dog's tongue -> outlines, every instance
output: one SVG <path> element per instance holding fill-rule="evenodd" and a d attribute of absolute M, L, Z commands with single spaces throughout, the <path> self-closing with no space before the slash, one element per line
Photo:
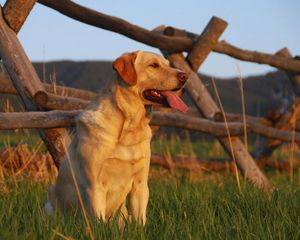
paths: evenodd
<path fill-rule="evenodd" d="M 188 107 L 180 98 L 175 92 L 169 91 L 164 91 L 160 93 L 165 97 L 167 101 L 170 106 L 171 107 L 185 113 L 186 112 L 187 112 L 189 108 Z"/>

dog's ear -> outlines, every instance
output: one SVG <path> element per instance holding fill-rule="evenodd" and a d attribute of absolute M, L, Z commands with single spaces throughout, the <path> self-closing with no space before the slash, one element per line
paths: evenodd
<path fill-rule="evenodd" d="M 132 86 L 136 84 L 137 82 L 137 75 L 135 70 L 134 63 L 137 55 L 134 51 L 133 53 L 126 53 L 121 56 L 114 61 L 112 65 L 114 70 L 117 71 L 121 78 L 127 83 Z"/>

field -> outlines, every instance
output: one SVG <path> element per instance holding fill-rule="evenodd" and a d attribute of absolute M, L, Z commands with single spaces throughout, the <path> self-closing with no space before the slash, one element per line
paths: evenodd
<path fill-rule="evenodd" d="M 159 168 L 151 169 L 150 188 L 150 200 L 148 208 L 148 217 L 146 226 L 142 227 L 134 223 L 127 225 L 123 231 L 119 231 L 116 219 L 112 219 L 108 225 L 89 218 L 90 230 L 83 218 L 75 213 L 63 216 L 58 212 L 52 217 L 45 215 L 43 208 L 47 198 L 47 181 L 34 181 L 25 176 L 21 175 L 10 177 L 7 172 L 2 173 L 0 180 L 0 239 L 300 239 L 300 179 L 299 172 L 294 172 L 294 176 L 276 171 L 271 171 L 267 173 L 270 180 L 277 189 L 270 195 L 263 193 L 244 180 L 241 180 L 241 189 L 238 188 L 234 176 L 227 173 L 210 173 L 204 172 L 195 180 L 190 178 L 190 173 L 183 171 L 170 172 Z M 208 157 L 212 157 L 217 154 L 224 154 L 215 143 L 203 143 L 197 142 L 193 144 L 188 140 L 183 141 L 179 146 L 180 139 L 173 138 L 168 140 L 156 139 L 153 144 L 155 151 L 162 153 L 192 155 Z M 2 136 L 2 146 L 7 147 L 27 140 L 8 134 Z M 28 148 L 42 152 L 44 147 L 37 147 L 37 139 L 32 138 Z"/>
<path fill-rule="evenodd" d="M 90 220 L 92 236 L 96 239 L 227 239 L 300 239 L 299 219 L 300 209 L 300 182 L 291 183 L 285 176 L 271 175 L 272 182 L 278 186 L 278 190 L 270 196 L 264 194 L 243 181 L 240 193 L 233 178 L 229 176 L 195 182 L 188 181 L 184 176 L 167 180 L 150 180 L 150 201 L 148 209 L 148 222 L 144 228 L 134 224 L 127 225 L 123 232 L 119 231 L 116 221 L 112 221 L 108 226 L 96 221 Z M 58 212 L 52 217 L 47 217 L 42 209 L 47 197 L 46 185 L 41 183 L 33 183 L 29 181 L 14 181 L 6 180 L 5 184 L 7 189 L 1 193 L 0 205 L 1 209 L 0 216 L 1 227 L 0 232 L 0 239 L 88 239 L 89 235 L 84 220 L 74 214 L 63 218 Z"/>

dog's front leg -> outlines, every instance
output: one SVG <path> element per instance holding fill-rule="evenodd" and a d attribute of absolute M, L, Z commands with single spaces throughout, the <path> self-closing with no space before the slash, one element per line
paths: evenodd
<path fill-rule="evenodd" d="M 102 218 L 103 221 L 106 222 L 106 193 L 105 189 L 101 186 L 97 186 L 93 185 L 94 186 L 88 187 L 87 191 L 88 199 L 89 197 L 91 211 L 98 219 Z"/>
<path fill-rule="evenodd" d="M 82 181 L 81 188 L 86 194 L 86 199 L 88 209 L 92 215 L 96 216 L 99 220 L 101 217 L 105 223 L 106 219 L 106 190 L 101 181 L 99 181 L 99 174 L 101 173 L 103 166 L 103 161 L 104 157 L 110 153 L 108 148 L 99 147 L 99 143 L 91 140 L 87 140 L 83 138 L 78 151 L 77 159 L 80 164 L 78 168 L 80 170 Z"/>
<path fill-rule="evenodd" d="M 120 209 L 120 213 L 118 221 L 119 227 L 122 231 L 124 229 L 126 222 L 130 222 L 130 215 L 129 217 L 126 205 L 126 201 L 121 205 Z"/>
<path fill-rule="evenodd" d="M 133 183 L 133 187 L 130 194 L 130 209 L 134 218 L 138 223 L 142 223 L 144 226 L 146 222 L 146 212 L 149 196 L 149 191 L 148 186 L 146 178 L 144 181 L 138 181 Z"/>

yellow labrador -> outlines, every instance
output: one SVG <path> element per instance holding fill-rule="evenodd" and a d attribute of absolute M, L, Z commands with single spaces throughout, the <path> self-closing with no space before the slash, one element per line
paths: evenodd
<path fill-rule="evenodd" d="M 56 185 L 49 188 L 49 200 L 45 206 L 47 213 L 51 214 L 54 207 L 58 207 L 63 211 L 75 207 L 81 206 L 91 214 L 106 221 L 120 210 L 120 224 L 124 224 L 123 218 L 127 219 L 126 196 L 130 194 L 130 213 L 136 221 L 145 225 L 146 219 L 146 211 L 149 195 L 147 182 L 150 162 L 150 142 L 152 134 L 149 125 L 150 117 L 146 105 L 161 104 L 185 112 L 189 110 L 176 93 L 183 87 L 188 78 L 187 74 L 170 66 L 168 61 L 162 57 L 153 53 L 138 51 L 124 54 L 113 62 L 113 67 L 116 72 L 115 77 L 104 87 L 100 91 L 97 98 L 79 115 L 76 121 L 76 133 L 73 140 L 68 149 L 68 153 L 60 167 Z"/>

